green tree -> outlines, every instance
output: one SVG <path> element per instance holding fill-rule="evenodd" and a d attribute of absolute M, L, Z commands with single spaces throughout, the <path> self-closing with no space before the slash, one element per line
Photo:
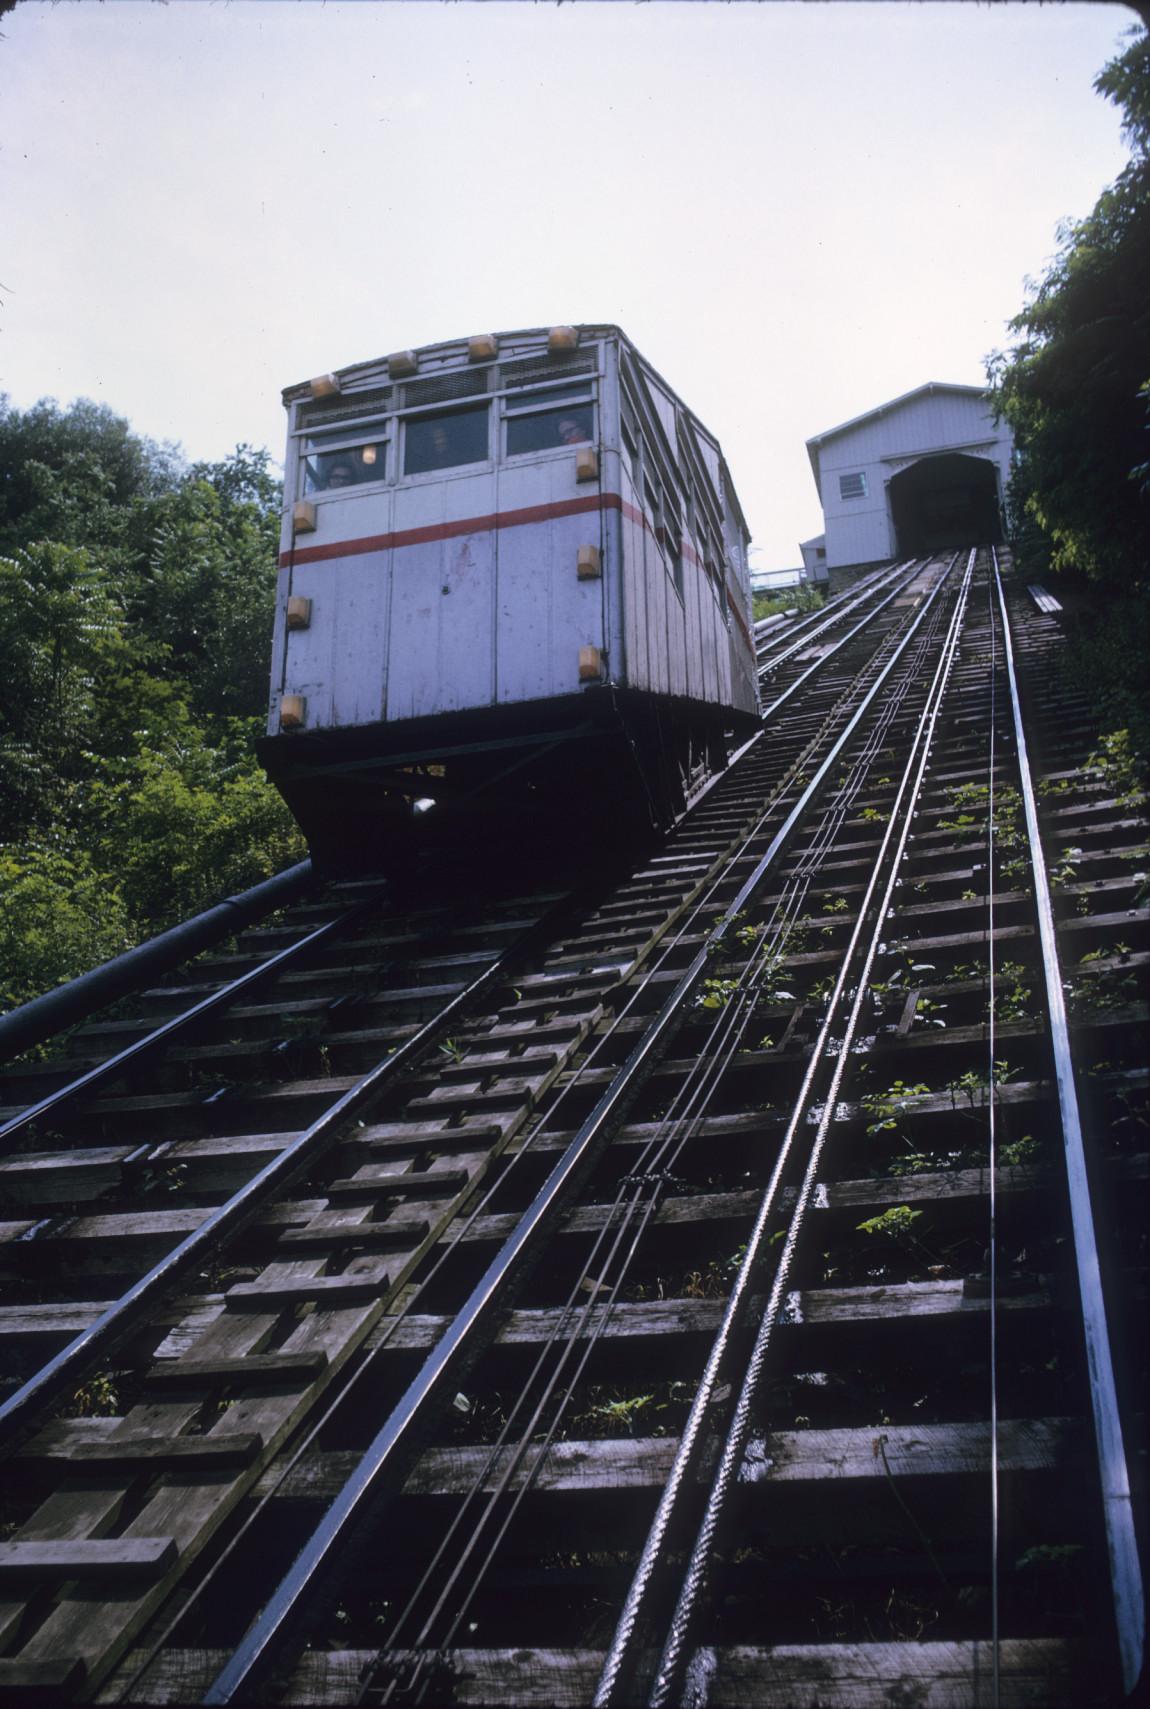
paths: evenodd
<path fill-rule="evenodd" d="M 91 791 L 91 827 L 99 868 L 119 875 L 123 891 L 140 926 L 158 930 L 280 870 L 304 854 L 303 842 L 278 794 L 264 776 L 253 755 L 255 720 L 230 720 L 210 741 L 186 711 L 170 720 L 161 745 L 109 765 Z"/>
<path fill-rule="evenodd" d="M 101 681 L 127 666 L 129 654 L 123 611 L 105 572 L 83 548 L 41 541 L 0 560 L 0 605 L 5 617 L 0 629 L 0 791 L 5 801 L 5 835 L 19 838 L 36 829 L 45 831 L 67 813 L 70 794 L 90 768 L 85 751 L 99 738 Z"/>
<path fill-rule="evenodd" d="M 989 369 L 997 406 L 1014 431 L 1019 458 L 1012 496 L 1017 520 L 1035 523 L 1052 569 L 1074 571 L 1100 582 L 1126 583 L 1131 575 L 1144 576 L 1150 501 L 1137 472 L 1149 457 L 1145 388 L 1150 376 L 1150 123 L 1150 35 L 1141 29 L 1125 53 L 1099 74 L 1095 87 L 1124 107 L 1124 132 L 1135 153 L 1116 183 L 1103 192 L 1090 216 L 1061 228 L 1059 254 L 1022 311 L 1010 324 L 1018 339 L 1009 353 L 994 354 Z"/>
<path fill-rule="evenodd" d="M 1011 324 L 1014 346 L 989 358 L 988 370 L 997 410 L 1014 430 L 1017 458 L 1008 498 L 1016 556 L 1029 573 L 1053 572 L 1094 591 L 1083 602 L 1076 643 L 1078 674 L 1092 687 L 1107 721 L 1131 723 L 1144 749 L 1150 744 L 1150 709 L 1145 680 L 1144 653 L 1150 638 L 1150 420 L 1146 408 L 1150 391 L 1150 261 L 1150 31 L 1137 27 L 1124 51 L 1097 76 L 1095 89 L 1120 107 L 1132 159 L 1086 218 L 1062 227 L 1057 257 Z"/>
<path fill-rule="evenodd" d="M 266 700 L 281 493 L 266 452 L 243 446 L 219 462 L 187 467 L 177 450 L 143 440 L 109 409 L 82 401 L 65 410 L 45 400 L 22 414 L 0 398 L 0 795 L 0 955 L 5 969 L 0 1004 L 17 1003 L 301 857 L 303 840 L 253 757 Z"/>
<path fill-rule="evenodd" d="M 124 509 L 137 499 L 175 486 L 183 467 L 177 447 L 161 445 L 133 433 L 129 423 L 105 406 L 81 398 L 65 409 L 45 398 L 24 413 L 14 409 L 6 395 L 0 394 L 0 554 L 42 539 L 85 545 L 122 525 Z"/>
<path fill-rule="evenodd" d="M 115 883 L 82 855 L 71 857 L 49 848 L 32 847 L 19 850 L 0 849 L 0 1010 L 16 1006 L 128 948 L 136 939 L 124 901 Z"/>
<path fill-rule="evenodd" d="M 241 446 L 231 459 L 215 465 L 197 465 L 179 487 L 146 507 L 150 537 L 145 572 L 139 577 L 135 598 L 137 614 L 145 632 L 168 651 L 174 669 L 187 684 L 193 705 L 202 716 L 252 715 L 265 707 L 274 609 L 279 521 L 279 486 L 267 471 L 267 455 Z"/>

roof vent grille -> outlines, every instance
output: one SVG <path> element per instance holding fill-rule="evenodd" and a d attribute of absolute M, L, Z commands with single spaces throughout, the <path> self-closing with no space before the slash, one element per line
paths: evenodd
<path fill-rule="evenodd" d="M 391 387 L 352 395 L 338 394 L 330 401 L 326 400 L 306 406 L 300 411 L 300 425 L 307 426 L 331 423 L 381 412 L 391 407 L 393 394 Z"/>
<path fill-rule="evenodd" d="M 410 382 L 404 388 L 404 406 L 410 408 L 479 395 L 488 391 L 488 369 L 470 369 L 443 376 Z"/>
<path fill-rule="evenodd" d="M 595 356 L 574 356 L 569 358 L 559 357 L 534 358 L 502 364 L 500 368 L 500 379 L 503 386 L 522 386 L 540 381 L 596 373 L 597 367 Z"/>

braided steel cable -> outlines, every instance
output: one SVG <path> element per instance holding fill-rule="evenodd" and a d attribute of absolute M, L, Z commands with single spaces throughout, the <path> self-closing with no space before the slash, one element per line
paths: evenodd
<path fill-rule="evenodd" d="M 743 1458 L 775 1324 L 779 1318 L 799 1238 L 822 1161 L 823 1152 L 868 989 L 871 972 L 893 896 L 958 643 L 974 566 L 972 551 L 953 612 L 950 626 L 898 793 L 908 794 L 882 900 L 878 907 L 844 1035 L 796 1201 L 780 1253 L 769 1296 L 676 1605 L 650 1695 L 651 1709 L 663 1709 L 677 1697 L 688 1639 L 711 1560 L 716 1535 Z M 877 862 L 866 902 L 855 928 L 854 942 L 861 941 L 865 916 L 874 889 L 878 888 L 880 867 Z M 884 839 L 884 850 L 894 837 L 898 800 Z"/>
<path fill-rule="evenodd" d="M 383 1650 L 393 1652 L 424 1591 L 433 1584 L 435 1573 L 503 1454 L 513 1423 L 553 1349 L 567 1331 L 558 1363 L 504 1464 L 494 1491 L 487 1492 L 485 1509 L 412 1645 L 425 1644 L 479 1541 L 484 1524 L 496 1513 L 498 1500 L 507 1492 L 530 1447 L 533 1461 L 520 1483 L 446 1632 L 439 1635 L 438 1651 L 448 1645 L 461 1624 L 502 1539 L 542 1468 L 544 1458 L 618 1297 L 639 1244 L 658 1205 L 666 1177 L 698 1122 L 698 1096 L 708 1097 L 745 1034 L 764 969 L 769 971 L 777 958 L 777 936 L 770 946 L 760 938 L 740 981 L 743 998 L 740 1026 L 731 1021 L 729 1003 L 717 1018 L 713 1033 L 727 1032 L 718 1061 L 707 1058 L 690 1114 L 670 1121 L 666 1116 L 659 1131 L 645 1146 L 639 1166 L 625 1177 L 566 1303 L 521 1392 L 433 1558 L 388 1637 Z M 833 828 L 822 844 L 828 848 L 905 698 L 934 629 L 912 651 L 906 672 L 892 693 L 823 818 Z M 542 1444 L 532 1440 L 572 1353 L 581 1344 L 583 1352 L 554 1413 Z M 401 1687 L 407 1693 L 429 1689 L 434 1671 L 431 1657 L 425 1652 Z M 818 865 L 814 842 L 802 855 L 799 871 L 807 880 L 794 894 L 801 900 Z M 603 1282 L 630 1231 L 630 1245 L 603 1304 Z M 594 1272 L 597 1278 L 573 1328 L 567 1329 L 581 1289 Z M 359 1701 L 372 1694 L 383 1654 L 365 1672 Z M 598 1258 L 604 1241 L 612 1227 L 616 1234 L 604 1261 Z M 389 1702 L 400 1683 L 393 1677 L 380 1701 Z M 597 1305 L 600 1310 L 593 1329 L 586 1333 L 590 1314 Z M 624 1207 L 626 1185 L 636 1187 Z M 614 1217 L 622 1209 L 622 1222 Z"/>
<path fill-rule="evenodd" d="M 648 1171 L 645 1182 L 636 1168 L 625 1177 L 564 1307 L 484 1462 L 382 1649 L 394 1652 L 404 1628 L 468 1517 L 473 1502 L 486 1495 L 485 1511 L 468 1537 L 418 1634 L 413 1634 L 409 1647 L 422 1650 L 484 1531 L 531 1448 L 533 1457 L 446 1631 L 440 1634 L 435 1655 L 451 1644 L 513 1518 L 538 1477 L 547 1452 L 615 1304 L 638 1247 L 659 1202 L 663 1184 L 696 1125 L 699 1097 L 708 1098 L 745 1034 L 763 976 L 777 962 L 779 935 L 769 945 L 760 938 L 739 983 L 744 999 L 740 1025 L 727 1023 L 733 1004 L 728 1004 L 716 1019 L 711 1038 L 724 1029 L 729 1034 L 718 1057 L 705 1056 L 703 1075 L 686 1077 L 702 1081 L 688 1116 L 664 1120 L 658 1133 L 647 1143 L 639 1163 Z M 821 839 L 826 850 L 860 787 L 915 678 L 928 637 L 911 654 L 907 670 L 889 698 L 824 817 L 833 833 Z M 502 1454 L 519 1410 L 566 1331 L 558 1362 L 504 1463 L 494 1491 L 484 1489 Z M 418 1689 L 419 1701 L 434 1679 L 434 1655 L 423 1651 L 401 1687 L 408 1696 Z M 583 1352 L 553 1414 L 542 1444 L 534 1436 L 571 1356 L 580 1345 Z M 802 855 L 798 872 L 806 878 L 787 911 L 792 919 L 819 864 L 813 853 L 818 837 Z M 604 1303 L 602 1286 L 629 1232 L 629 1246 Z M 594 1272 L 597 1277 L 572 1329 L 568 1324 L 581 1290 Z M 373 1694 L 379 1662 L 366 1668 L 358 1701 Z M 604 1261 L 598 1258 L 602 1243 L 613 1226 L 616 1234 Z M 379 1701 L 389 1702 L 401 1684 L 393 1676 Z M 593 1331 L 586 1333 L 590 1314 L 600 1308 Z M 636 1188 L 625 1206 L 627 1184 Z M 620 1223 L 613 1214 L 621 1208 L 624 1213 Z"/>
<path fill-rule="evenodd" d="M 222 1556 L 196 1588 L 193 1601 L 202 1596 L 250 1530 L 274 1493 L 313 1448 L 336 1407 L 345 1405 L 375 1365 L 375 1360 L 397 1336 L 414 1305 L 414 1292 L 392 1317 L 371 1358 L 359 1365 L 295 1446 L 286 1461 L 277 1467 L 275 1479 L 229 1542 Z M 849 688 L 832 704 L 820 730 L 802 747 L 745 836 L 742 845 L 746 849 L 793 790 L 801 769 L 845 715 L 874 664 L 873 657 Z M 478 1198 L 465 1218 L 459 1219 L 422 1281 L 425 1288 L 453 1256 L 456 1247 L 465 1237 L 476 1220 L 486 1212 L 494 1194 L 504 1188 L 514 1169 L 532 1150 L 534 1135 L 511 1157 L 508 1167 Z M 673 933 L 661 940 L 659 953 L 649 972 L 658 970 L 672 956 L 684 936 L 694 928 L 701 913 L 713 906 L 716 892 L 726 883 L 731 856 L 718 863 Z M 640 983 L 614 1017 L 610 1028 L 591 1048 L 582 1066 L 590 1067 L 601 1052 L 607 1049 L 620 1024 L 641 999 L 643 987 Z M 133 1676 L 132 1687 L 141 1680 L 178 1621 L 186 1615 L 187 1607 L 179 1609 L 152 1641 Z M 743 756 L 762 738 L 760 734 L 744 746 Z M 878 653 L 886 648 L 885 636 Z"/>
<path fill-rule="evenodd" d="M 765 1244 L 767 1226 L 774 1213 L 784 1174 L 826 1051 L 879 873 L 896 826 L 896 814 L 909 777 L 909 761 L 872 875 L 814 1047 L 737 1276 L 670 1473 L 603 1668 L 594 1701 L 597 1709 L 604 1709 L 620 1700 L 625 1674 L 632 1666 L 640 1619 L 653 1592 L 654 1582 L 669 1535 L 694 1471 L 703 1440 L 706 1411 L 716 1391 L 721 1366 L 737 1324 L 742 1315 Z M 848 1048 L 842 1044 L 835 1071 L 841 1075 Z M 865 980 L 856 994 L 856 1013 L 865 990 Z M 824 1127 L 834 1106 L 833 1094 L 826 1107 Z M 940 580 L 931 596 L 932 601 L 945 581 Z M 892 888 L 897 865 L 892 870 Z"/>
<path fill-rule="evenodd" d="M 363 1540 L 368 1519 L 386 1497 L 388 1482 L 411 1449 L 416 1431 L 501 1307 L 507 1283 L 533 1254 L 571 1189 L 605 1143 L 609 1124 L 621 1116 L 669 1044 L 686 1003 L 707 970 L 706 948 L 695 957 L 640 1042 L 582 1124 L 540 1188 L 399 1401 L 380 1424 L 373 1439 L 204 1698 L 209 1704 L 230 1702 L 269 1669 L 288 1641 L 288 1622 L 298 1638 L 298 1613 L 317 1581 L 331 1575 L 335 1557 L 353 1533 Z M 734 917 L 757 888 L 902 655 L 931 612 L 942 583 L 938 581 L 887 660 L 871 677 L 861 700 L 711 936 L 710 943 L 719 943 Z"/>

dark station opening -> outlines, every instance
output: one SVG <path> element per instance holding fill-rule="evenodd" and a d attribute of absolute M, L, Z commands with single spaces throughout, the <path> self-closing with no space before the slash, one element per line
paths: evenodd
<path fill-rule="evenodd" d="M 1002 541 L 1002 527 L 997 495 L 995 466 L 986 460 L 955 453 L 926 457 L 893 476 L 888 487 L 900 558 L 923 556 L 953 548 Z"/>

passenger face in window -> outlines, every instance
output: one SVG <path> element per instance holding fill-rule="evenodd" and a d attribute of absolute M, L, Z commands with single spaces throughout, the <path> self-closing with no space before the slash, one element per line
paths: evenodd
<path fill-rule="evenodd" d="M 407 475 L 487 460 L 487 409 L 472 410 L 432 418 L 415 418 L 408 421 L 405 431 L 405 453 L 404 470 Z"/>
<path fill-rule="evenodd" d="M 380 481 L 384 478 L 386 463 L 386 443 L 381 441 L 329 452 L 317 452 L 315 447 L 310 448 L 312 453 L 305 460 L 305 490 L 325 492 Z"/>
<path fill-rule="evenodd" d="M 506 421 L 507 453 L 512 456 L 553 449 L 558 446 L 584 444 L 592 439 L 593 405 L 589 402 L 551 411 L 542 411 L 508 416 Z"/>

